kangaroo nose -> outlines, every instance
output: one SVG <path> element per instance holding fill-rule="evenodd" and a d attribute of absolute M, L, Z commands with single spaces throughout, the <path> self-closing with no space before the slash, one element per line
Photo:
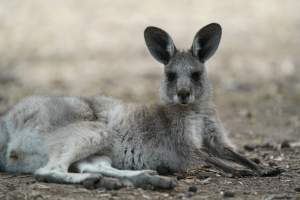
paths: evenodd
<path fill-rule="evenodd" d="M 179 90 L 177 94 L 182 100 L 186 100 L 190 95 L 190 91 L 185 89 L 180 89 L 182 90 Z"/>

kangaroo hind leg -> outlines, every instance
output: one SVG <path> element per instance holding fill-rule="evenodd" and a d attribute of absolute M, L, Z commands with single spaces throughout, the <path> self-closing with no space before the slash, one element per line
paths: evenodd
<path fill-rule="evenodd" d="M 36 170 L 34 174 L 37 179 L 41 181 L 57 183 L 63 183 L 67 184 L 82 183 L 87 180 L 92 179 L 100 179 L 102 178 L 101 174 L 85 173 L 87 174 L 71 173 L 68 170 L 71 164 L 77 161 L 85 158 L 91 155 L 109 149 L 112 141 L 110 130 L 106 129 L 105 125 L 97 122 L 81 122 L 79 123 L 75 123 L 58 129 L 52 133 L 47 135 L 46 142 L 48 147 L 49 155 L 47 164 L 43 167 Z"/>
<path fill-rule="evenodd" d="M 163 176 L 159 176 L 156 171 L 148 170 L 120 170 L 115 168 L 111 166 L 111 159 L 108 157 L 95 155 L 83 161 L 79 161 L 76 165 L 77 170 L 82 173 L 99 173 L 103 175 L 103 176 L 116 178 L 122 180 L 127 180 L 131 182 L 135 187 L 147 187 L 149 186 L 154 188 L 167 189 L 171 189 L 175 187 L 176 183 L 175 179 Z"/>

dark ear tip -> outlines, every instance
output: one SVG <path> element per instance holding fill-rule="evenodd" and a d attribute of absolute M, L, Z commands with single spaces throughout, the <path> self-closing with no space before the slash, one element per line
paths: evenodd
<path fill-rule="evenodd" d="M 149 26 L 145 28 L 144 33 L 145 34 L 152 30 L 154 27 L 153 26 Z"/>
<path fill-rule="evenodd" d="M 207 25 L 208 26 L 213 26 L 221 29 L 221 25 L 218 23 L 214 22 Z"/>
<path fill-rule="evenodd" d="M 159 29 L 157 27 L 153 26 L 148 26 L 145 28 L 145 32 L 146 31 L 153 29 Z"/>
<path fill-rule="evenodd" d="M 163 31 L 159 28 L 154 26 L 150 26 L 146 27 L 144 31 L 144 35 L 148 35 L 148 34 L 160 31 Z"/>
<path fill-rule="evenodd" d="M 222 33 L 222 28 L 220 24 L 218 23 L 214 23 L 216 22 L 212 23 L 211 23 L 205 26 L 204 28 L 208 28 L 215 31 L 216 32 Z"/>

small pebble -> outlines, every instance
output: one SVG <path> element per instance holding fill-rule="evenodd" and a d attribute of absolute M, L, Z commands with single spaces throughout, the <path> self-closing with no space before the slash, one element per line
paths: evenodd
<path fill-rule="evenodd" d="M 282 149 L 285 148 L 291 148 L 290 142 L 286 140 L 281 143 L 281 147 Z"/>
<path fill-rule="evenodd" d="M 253 115 L 251 111 L 247 110 L 241 110 L 240 113 L 240 115 L 250 119 L 251 117 L 252 119 Z"/>
<path fill-rule="evenodd" d="M 183 179 L 187 176 L 185 174 L 179 173 L 178 174 L 176 173 L 175 175 L 178 181 L 179 180 Z"/>
<path fill-rule="evenodd" d="M 186 195 L 186 197 L 191 198 L 194 194 L 194 192 L 187 192 Z"/>
<path fill-rule="evenodd" d="M 273 144 L 269 143 L 265 143 L 261 145 L 261 148 L 270 149 L 276 149 L 276 148 Z"/>
<path fill-rule="evenodd" d="M 113 191 L 109 193 L 111 193 L 111 196 L 116 197 L 118 196 L 118 193 Z"/>
<path fill-rule="evenodd" d="M 25 183 L 28 185 L 33 184 L 37 182 L 36 180 L 33 180 Z"/>
<path fill-rule="evenodd" d="M 248 195 L 252 193 L 249 191 L 244 191 L 243 194 Z"/>
<path fill-rule="evenodd" d="M 248 118 L 252 118 L 253 116 L 253 115 L 251 111 L 247 111 L 249 112 L 245 113 L 245 117 Z"/>
<path fill-rule="evenodd" d="M 186 196 L 185 195 L 184 193 L 180 193 L 176 196 L 180 199 L 182 199 Z"/>
<path fill-rule="evenodd" d="M 230 198 L 235 196 L 235 194 L 233 192 L 229 191 L 225 191 L 221 192 L 221 193 L 224 198 Z"/>
<path fill-rule="evenodd" d="M 269 154 L 267 153 L 263 153 L 262 156 L 265 160 L 266 159 L 269 157 Z"/>
<path fill-rule="evenodd" d="M 251 160 L 255 162 L 256 164 L 260 164 L 261 162 L 259 158 L 252 158 Z"/>
<path fill-rule="evenodd" d="M 250 144 L 246 144 L 245 146 L 244 144 L 244 149 L 247 151 L 254 151 L 255 147 L 255 146 Z"/>
<path fill-rule="evenodd" d="M 190 186 L 188 189 L 189 192 L 193 192 L 194 193 L 198 191 L 196 190 L 198 190 L 196 186 Z"/>
<path fill-rule="evenodd" d="M 271 167 L 275 167 L 278 166 L 276 163 L 271 161 L 272 162 L 270 162 L 267 164 Z"/>

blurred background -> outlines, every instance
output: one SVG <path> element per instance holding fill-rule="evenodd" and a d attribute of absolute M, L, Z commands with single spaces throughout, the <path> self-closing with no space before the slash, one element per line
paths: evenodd
<path fill-rule="evenodd" d="M 61 95 L 91 95 L 104 94 L 121 98 L 126 101 L 153 102 L 157 100 L 160 75 L 163 68 L 149 54 L 144 43 L 143 32 L 148 25 L 160 26 L 170 34 L 178 48 L 189 48 L 196 32 L 205 25 L 212 22 L 219 22 L 223 28 L 223 37 L 219 49 L 213 58 L 206 64 L 215 89 L 214 98 L 221 116 L 234 139 L 241 144 L 251 141 L 256 142 L 268 141 L 295 140 L 299 138 L 300 130 L 300 33 L 300 1 L 296 0 L 281 1 L 277 0 L 252 1 L 240 0 L 217 1 L 207 0 L 155 0 L 149 1 L 125 0 L 62 0 L 43 1 L 37 0 L 0 0 L 0 112 L 4 112 L 21 98 L 28 95 L 38 94 Z"/>

